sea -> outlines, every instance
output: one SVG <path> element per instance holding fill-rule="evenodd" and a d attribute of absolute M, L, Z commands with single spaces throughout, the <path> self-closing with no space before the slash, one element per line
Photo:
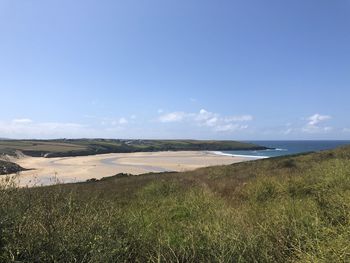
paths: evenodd
<path fill-rule="evenodd" d="M 248 142 L 274 149 L 264 150 L 260 150 L 238 151 L 227 151 L 217 152 L 217 154 L 229 155 L 236 156 L 242 156 L 254 158 L 258 159 L 261 158 L 266 158 L 304 153 L 309 152 L 313 152 L 332 149 L 345 145 L 350 145 L 350 140 L 324 140 L 320 141 L 312 140 L 304 140 L 300 141 L 246 141 Z"/>

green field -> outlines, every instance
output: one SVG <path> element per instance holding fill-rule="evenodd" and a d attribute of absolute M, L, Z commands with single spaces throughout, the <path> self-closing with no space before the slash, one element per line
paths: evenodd
<path fill-rule="evenodd" d="M 0 154 L 7 154 L 14 155 L 17 150 L 29 156 L 61 157 L 66 156 L 80 156 L 97 154 L 110 153 L 146 152 L 160 151 L 205 150 L 240 150 L 265 149 L 267 148 L 257 145 L 248 143 L 233 141 L 209 141 L 187 140 L 128 140 L 106 139 L 71 139 L 67 140 L 64 139 L 60 140 L 0 140 Z"/>
<path fill-rule="evenodd" d="M 95 182 L 26 189 L 19 189 L 14 186 L 0 191 L 0 262 L 325 262 L 350 262 L 350 146 L 334 150 L 295 156 L 275 158 L 224 166 L 205 168 L 190 172 L 153 174 L 137 176 L 120 175 Z"/>

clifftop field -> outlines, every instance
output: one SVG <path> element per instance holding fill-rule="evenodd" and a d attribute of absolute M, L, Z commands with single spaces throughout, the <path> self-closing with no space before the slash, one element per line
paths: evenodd
<path fill-rule="evenodd" d="M 148 152 L 161 151 L 193 151 L 208 150 L 212 151 L 229 150 L 257 150 L 268 149 L 265 147 L 248 143 L 233 141 L 211 141 L 189 140 L 128 140 L 106 139 L 70 139 L 68 140 L 63 139 L 59 140 L 0 140 L 0 154 L 5 154 L 14 155 L 17 150 L 27 155 L 35 157 L 41 156 L 50 157 L 83 156 L 88 155 L 110 153 Z"/>
<path fill-rule="evenodd" d="M 292 156 L 267 159 L 231 165 L 199 169 L 192 172 L 148 174 L 137 176 L 121 174 L 95 182 L 20 189 L 7 180 L 7 187 L 0 188 L 0 262 L 276 262 L 350 262 L 350 146 L 328 151 Z"/>

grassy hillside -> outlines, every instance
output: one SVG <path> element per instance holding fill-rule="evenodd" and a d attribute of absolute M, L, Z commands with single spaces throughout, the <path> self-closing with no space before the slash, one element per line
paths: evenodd
<path fill-rule="evenodd" d="M 173 151 L 190 150 L 240 150 L 265 149 L 267 148 L 257 145 L 248 143 L 233 141 L 207 141 L 185 140 L 126 140 L 104 139 L 85 139 L 63 140 L 50 140 L 46 141 L 40 140 L 0 140 L 0 154 L 15 154 L 16 151 L 20 151 L 27 155 L 34 156 L 59 157 L 68 156 L 80 156 L 105 153 L 116 153 L 139 152 L 166 151 L 173 150 Z"/>
<path fill-rule="evenodd" d="M 22 167 L 16 164 L 11 162 L 5 161 L 0 160 L 0 175 L 11 174 L 11 173 L 15 173 L 25 170 Z"/>
<path fill-rule="evenodd" d="M 8 188 L 0 190 L 0 262 L 216 262 L 350 262 L 350 147 L 343 147 L 335 150 L 303 155 L 269 159 L 231 165 L 199 169 L 193 172 L 153 174 L 138 176 L 121 175 L 94 182 L 29 189 Z"/>

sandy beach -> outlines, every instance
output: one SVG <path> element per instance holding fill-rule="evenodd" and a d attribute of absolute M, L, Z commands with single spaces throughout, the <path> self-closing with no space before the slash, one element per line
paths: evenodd
<path fill-rule="evenodd" d="M 15 178 L 19 186 L 35 186 L 55 184 L 57 181 L 61 183 L 81 182 L 93 178 L 100 179 L 103 177 L 112 176 L 119 173 L 128 173 L 136 175 L 151 172 L 180 171 L 192 170 L 203 167 L 218 165 L 225 165 L 250 160 L 249 158 L 242 157 L 218 155 L 211 152 L 197 151 L 183 151 L 179 152 L 160 152 L 116 153 L 87 156 L 56 158 L 26 157 L 12 160 L 24 168 L 32 170 L 22 172 Z"/>

